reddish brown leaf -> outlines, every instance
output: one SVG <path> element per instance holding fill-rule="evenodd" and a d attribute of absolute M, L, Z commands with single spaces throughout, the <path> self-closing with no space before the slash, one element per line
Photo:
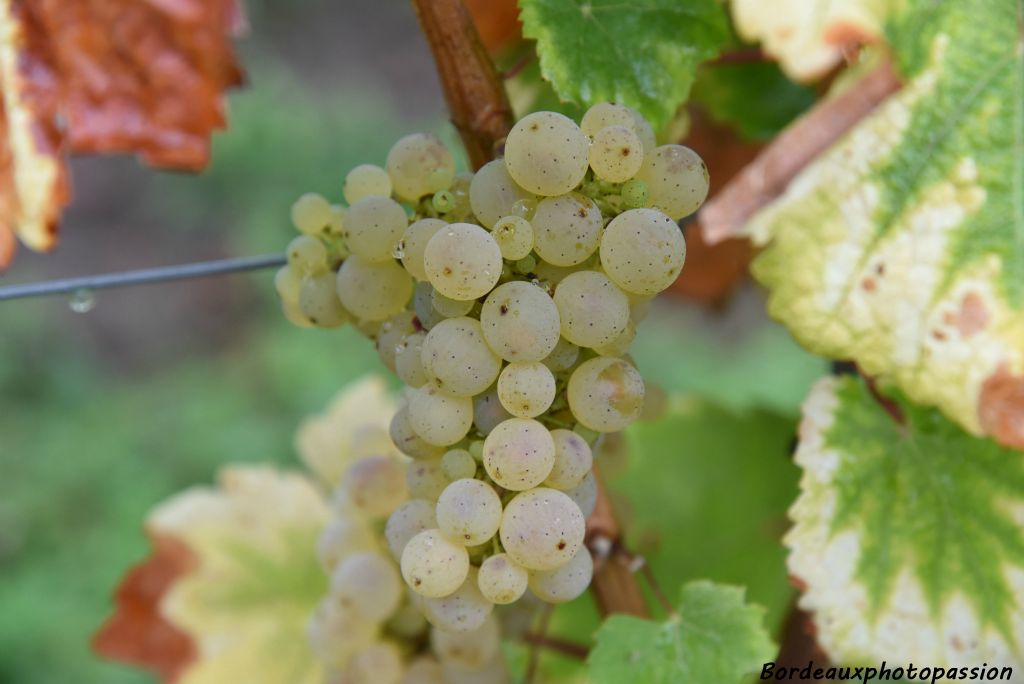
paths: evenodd
<path fill-rule="evenodd" d="M 171 536 L 159 535 L 153 537 L 153 552 L 150 557 L 130 570 L 123 579 L 115 594 L 115 612 L 94 636 L 92 646 L 98 654 L 107 658 L 151 670 L 166 684 L 172 684 L 197 657 L 196 645 L 190 636 L 165 619 L 160 610 L 160 603 L 165 593 L 178 578 L 195 567 L 195 556 L 184 543 Z"/>
<path fill-rule="evenodd" d="M 242 73 L 233 53 L 229 35 L 242 24 L 238 0 L 11 0 L 0 8 L 0 81 L 4 95 L 0 144 L 0 224 L 14 231 L 30 248 L 46 250 L 55 246 L 57 221 L 70 196 L 64 157 L 69 153 L 136 153 L 153 166 L 199 171 L 209 162 L 211 132 L 225 125 L 223 90 L 241 83 Z"/>
<path fill-rule="evenodd" d="M 464 0 L 464 4 L 472 16 L 483 43 L 492 54 L 500 53 L 521 39 L 521 25 L 518 18 L 518 8 L 516 0 Z"/>
<path fill-rule="evenodd" d="M 978 404 L 979 418 L 983 430 L 1004 445 L 1024 450 L 1024 375 L 1015 375 L 1002 366 L 998 371 L 986 379 L 982 387 Z"/>

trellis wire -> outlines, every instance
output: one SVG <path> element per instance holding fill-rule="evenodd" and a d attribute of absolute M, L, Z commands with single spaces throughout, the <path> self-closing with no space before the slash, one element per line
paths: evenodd
<path fill-rule="evenodd" d="M 4 286 L 0 287 L 0 301 L 75 293 L 79 292 L 190 279 L 278 267 L 287 262 L 285 256 L 280 254 L 242 257 L 203 262 L 192 263 L 114 273 Z"/>

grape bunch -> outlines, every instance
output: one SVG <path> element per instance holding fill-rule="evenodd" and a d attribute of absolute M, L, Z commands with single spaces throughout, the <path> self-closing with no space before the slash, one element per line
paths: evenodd
<path fill-rule="evenodd" d="M 292 208 L 292 221 L 302 234 L 287 246 L 288 263 L 275 278 L 286 316 L 297 325 L 331 328 L 350 323 L 375 342 L 381 359 L 407 385 L 403 403 L 391 422 L 391 439 L 408 461 L 372 455 L 352 463 L 335 496 L 340 517 L 321 539 L 322 558 L 332 577 L 331 594 L 315 621 L 314 643 L 338 643 L 341 682 L 458 681 L 450 672 L 495 667 L 499 631 L 493 607 L 573 600 L 588 587 L 594 564 L 583 538 L 598 495 L 592 455 L 604 435 L 626 429 L 645 409 L 645 384 L 627 353 L 653 296 L 672 285 L 683 267 L 686 249 L 678 220 L 697 210 L 708 192 L 708 174 L 702 161 L 689 147 L 656 144 L 650 123 L 628 107 L 604 102 L 589 109 L 579 124 L 555 112 L 535 112 L 518 121 L 505 141 L 504 155 L 471 174 L 457 174 L 453 156 L 436 137 L 420 133 L 400 139 L 389 152 L 384 168 L 366 164 L 351 169 L 344 181 L 345 208 L 313 193 L 302 196 Z M 415 613 L 431 624 L 434 675 L 411 676 L 403 664 L 416 652 Z"/>

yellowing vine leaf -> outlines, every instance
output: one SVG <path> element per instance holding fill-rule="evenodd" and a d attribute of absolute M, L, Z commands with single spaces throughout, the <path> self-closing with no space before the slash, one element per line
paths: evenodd
<path fill-rule="evenodd" d="M 175 684 L 221 684 L 225 682 L 313 684 L 322 680 L 322 670 L 307 641 L 306 626 L 312 611 L 325 590 L 326 579 L 315 556 L 315 542 L 330 513 L 320 490 L 303 475 L 284 473 L 262 466 L 231 467 L 221 472 L 217 488 L 197 487 L 182 492 L 152 511 L 145 528 L 155 544 L 158 562 L 148 562 L 143 577 L 157 578 L 160 591 L 148 593 L 141 602 L 118 601 L 118 612 L 97 635 L 96 646 L 103 655 L 150 667 Z M 150 640 L 170 632 L 177 636 L 177 652 L 158 648 Z M 140 573 L 129 574 L 119 594 L 131 593 Z M 178 552 L 168 556 L 168 547 Z"/>
<path fill-rule="evenodd" d="M 54 247 L 60 213 L 70 196 L 65 156 L 69 153 L 136 153 L 153 166 L 199 171 L 208 163 L 211 133 L 225 124 L 222 91 L 241 82 L 242 74 L 236 62 L 229 37 L 241 22 L 237 0 L 169 0 L 140 2 L 136 0 L 3 0 L 0 4 L 0 83 L 3 93 L 0 121 L 0 233 L 15 232 L 29 248 L 44 250 Z M 0 268 L 3 263 L 5 237 L 0 236 Z"/>
<path fill-rule="evenodd" d="M 972 433 L 991 435 L 1002 443 L 1024 448 L 1024 49 L 1019 28 L 1019 4 L 1003 0 L 969 0 L 953 3 L 911 2 L 907 11 L 891 18 L 887 31 L 908 83 L 797 177 L 783 196 L 753 217 L 746 229 L 756 242 L 767 247 L 753 264 L 754 275 L 771 290 L 769 308 L 811 350 L 823 355 L 856 360 L 867 373 L 893 380 L 912 400 L 937 406 Z"/>
<path fill-rule="evenodd" d="M 880 34 L 887 9 L 892 4 L 892 0 L 777 0 L 773 2 L 762 0 L 733 0 L 730 5 L 735 27 L 742 37 L 753 42 L 761 42 L 764 50 L 778 60 L 785 73 L 796 81 L 806 82 L 815 80 L 825 75 L 841 63 L 845 51 L 862 43 L 869 42 Z"/>
<path fill-rule="evenodd" d="M 813 613 L 819 643 L 836 663 L 875 666 L 886 660 L 890 668 L 915 663 L 934 667 L 1023 666 L 1024 654 L 1024 460 L 1019 452 L 967 433 L 932 409 L 918 407 L 897 394 L 886 409 L 858 377 L 821 379 L 805 403 L 796 460 L 803 470 L 800 496 L 790 512 L 795 524 L 785 540 L 790 552 L 788 568 L 804 590 L 799 606 Z"/>

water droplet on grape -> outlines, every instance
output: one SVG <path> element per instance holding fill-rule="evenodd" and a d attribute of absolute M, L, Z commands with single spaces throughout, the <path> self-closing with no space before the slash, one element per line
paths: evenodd
<path fill-rule="evenodd" d="M 392 256 L 396 259 L 403 259 L 405 254 L 404 251 L 404 241 L 400 241 L 396 243 L 392 251 Z"/>
<path fill-rule="evenodd" d="M 81 288 L 74 291 L 69 298 L 68 305 L 73 312 L 82 314 L 87 313 L 93 309 L 96 303 L 95 296 L 92 290 L 85 288 Z"/>

